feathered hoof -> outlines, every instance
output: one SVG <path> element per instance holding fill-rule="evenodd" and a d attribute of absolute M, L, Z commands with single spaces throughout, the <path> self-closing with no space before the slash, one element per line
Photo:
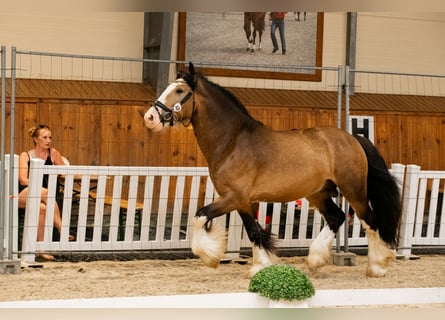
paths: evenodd
<path fill-rule="evenodd" d="M 256 273 L 263 269 L 266 266 L 258 265 L 254 265 L 250 270 L 246 272 L 245 277 L 245 278 L 249 279 L 253 277 Z"/>
<path fill-rule="evenodd" d="M 224 228 L 217 224 L 211 224 L 210 228 L 207 231 L 205 225 L 208 217 L 202 216 L 200 217 L 195 217 L 192 226 L 192 235 L 191 244 L 192 252 L 199 257 L 206 266 L 214 268 L 217 268 L 220 263 L 220 261 L 224 254 L 226 249 L 226 237 Z"/>
<path fill-rule="evenodd" d="M 328 263 L 330 255 L 325 253 L 323 254 L 318 253 L 316 254 L 311 252 L 305 260 L 307 267 L 308 268 L 310 272 L 315 272 L 322 267 Z"/>
<path fill-rule="evenodd" d="M 375 265 L 369 265 L 367 269 L 366 274 L 367 277 L 378 278 L 383 277 L 385 276 L 387 272 L 386 269 L 382 268 L 381 266 Z"/>

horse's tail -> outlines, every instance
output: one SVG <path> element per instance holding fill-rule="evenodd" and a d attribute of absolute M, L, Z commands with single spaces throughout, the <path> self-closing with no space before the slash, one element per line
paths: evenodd
<path fill-rule="evenodd" d="M 399 225 L 401 214 L 401 199 L 399 187 L 396 180 L 388 170 L 385 161 L 376 148 L 369 140 L 361 136 L 356 135 L 354 136 L 361 145 L 365 152 L 368 162 L 368 169 L 367 188 L 368 198 L 372 207 L 372 216 L 369 221 L 372 221 L 372 227 L 377 229 L 382 240 L 392 247 L 397 246 Z"/>

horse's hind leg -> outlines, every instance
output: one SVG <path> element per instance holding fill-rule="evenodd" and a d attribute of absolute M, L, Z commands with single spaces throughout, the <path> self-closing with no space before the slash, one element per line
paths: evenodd
<path fill-rule="evenodd" d="M 261 50 L 262 46 L 261 45 L 262 37 L 262 33 L 261 29 L 258 33 L 259 37 L 258 35 L 258 50 Z"/>
<path fill-rule="evenodd" d="M 250 27 L 249 29 L 245 28 L 246 35 L 247 41 L 248 42 L 247 45 L 246 51 L 250 51 L 254 50 L 252 48 L 252 40 L 251 36 Z"/>
<path fill-rule="evenodd" d="M 252 267 L 248 273 L 246 277 L 251 277 L 260 270 L 265 267 L 276 263 L 277 258 L 273 251 L 274 251 L 274 247 L 272 239 L 270 233 L 266 231 L 260 226 L 252 213 L 245 212 L 239 211 L 240 216 L 242 220 L 248 236 L 250 241 L 252 242 L 252 250 L 253 260 Z"/>
<path fill-rule="evenodd" d="M 326 223 L 322 230 L 310 246 L 307 261 L 307 265 L 310 271 L 314 271 L 326 264 L 329 260 L 331 252 L 332 241 L 334 240 L 336 233 L 345 220 L 345 213 L 336 205 L 332 199 L 333 196 L 336 196 L 336 188 L 334 184 L 330 182 L 328 182 L 325 189 L 320 192 L 307 198 L 312 205 L 316 206 L 324 218 Z"/>
<path fill-rule="evenodd" d="M 375 219 L 375 215 L 369 205 L 367 200 L 358 201 L 350 196 L 348 200 L 361 222 L 362 225 L 365 230 L 368 241 L 368 265 L 366 273 L 367 277 L 383 277 L 386 273 L 386 268 L 391 260 L 393 260 L 395 256 L 393 251 L 391 251 L 381 238 L 376 228 L 376 222 L 372 220 Z"/>

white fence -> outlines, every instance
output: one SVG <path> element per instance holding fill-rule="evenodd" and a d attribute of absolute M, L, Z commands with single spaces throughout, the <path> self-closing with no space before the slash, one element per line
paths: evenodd
<path fill-rule="evenodd" d="M 406 169 L 406 176 L 404 185 L 403 210 L 400 233 L 400 239 L 399 250 L 401 254 L 410 254 L 412 246 L 445 246 L 445 203 L 444 199 L 445 179 L 445 171 L 437 171 L 421 170 L 420 166 L 412 165 L 408 165 Z"/>
<path fill-rule="evenodd" d="M 18 214 L 13 215 L 13 254 L 21 253 L 22 260 L 33 261 L 35 252 L 107 252 L 152 250 L 165 251 L 181 249 L 190 251 L 190 240 L 189 227 L 197 209 L 212 201 L 216 195 L 207 168 L 185 167 L 121 167 L 99 166 L 45 166 L 42 160 L 33 159 L 31 163 L 29 193 L 24 222 L 22 244 L 19 250 Z M 390 169 L 403 185 L 403 215 L 400 232 L 401 236 L 399 253 L 409 255 L 413 246 L 445 246 L 445 205 L 443 199 L 445 172 L 423 171 L 417 166 L 407 165 L 405 178 L 405 166 L 397 164 Z M 274 202 L 271 223 L 271 231 L 278 236 L 278 248 L 307 248 L 320 231 L 323 224 L 322 216 L 303 199 L 299 206 L 294 201 L 283 204 Z M 227 255 L 231 257 L 237 256 L 242 248 L 250 248 L 250 243 L 244 232 L 241 220 L 235 211 L 227 217 L 216 218 L 217 222 L 226 226 L 228 238 Z M 47 174 L 49 178 L 47 209 L 44 241 L 36 242 L 42 179 Z M 367 246 L 367 241 L 358 219 L 353 216 L 349 218 L 348 241 L 349 246 Z M 58 177 L 63 183 L 63 196 L 60 200 L 62 221 L 60 237 L 53 237 L 53 219 Z M 259 218 L 261 224 L 265 226 L 267 203 L 260 203 Z M 346 233 L 343 226 L 339 233 L 342 242 Z M 75 240 L 69 240 L 70 232 L 76 236 Z M 16 195 L 12 205 L 17 206 Z M 14 207 L 14 213 L 20 211 Z"/>

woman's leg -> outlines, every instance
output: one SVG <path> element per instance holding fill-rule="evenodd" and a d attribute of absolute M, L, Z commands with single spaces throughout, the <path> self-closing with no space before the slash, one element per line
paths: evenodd
<path fill-rule="evenodd" d="M 44 203 L 40 203 L 39 214 L 39 219 L 37 237 L 37 241 L 40 242 L 44 241 L 45 224 L 46 216 L 46 206 Z"/>
<path fill-rule="evenodd" d="M 47 190 L 48 189 L 42 188 L 41 199 L 39 210 L 39 214 L 37 236 L 37 241 L 41 243 L 44 239 L 46 212 Z M 58 207 L 57 203 L 55 203 L 54 216 L 54 225 L 59 232 L 61 231 L 61 220 L 60 211 Z M 28 188 L 26 188 L 18 195 L 18 204 L 19 208 L 25 208 L 28 194 Z M 41 253 L 36 256 L 45 260 L 54 260 L 54 257 L 52 255 L 46 254 Z"/>
<path fill-rule="evenodd" d="M 45 226 L 47 206 L 47 189 L 42 188 L 41 197 L 41 201 L 39 211 L 39 224 L 38 228 L 37 241 L 44 241 Z M 57 203 L 55 203 L 54 215 L 53 224 L 60 233 L 61 229 L 61 224 L 60 213 L 58 209 Z M 55 260 L 54 256 L 49 254 L 41 253 L 36 256 L 47 261 L 51 261 Z M 48 236 L 52 236 L 52 233 Z"/>
<path fill-rule="evenodd" d="M 53 219 L 54 226 L 59 232 L 60 234 L 61 230 L 62 223 L 61 220 L 61 216 L 60 211 L 56 200 L 54 203 L 54 221 Z M 47 199 L 48 194 L 46 188 L 42 188 L 41 197 L 41 203 L 45 206 L 45 210 L 43 215 L 45 216 L 46 211 Z"/>
<path fill-rule="evenodd" d="M 18 207 L 21 208 L 25 208 L 26 206 L 26 201 L 28 193 L 28 188 L 25 188 L 19 193 L 18 198 Z"/>

